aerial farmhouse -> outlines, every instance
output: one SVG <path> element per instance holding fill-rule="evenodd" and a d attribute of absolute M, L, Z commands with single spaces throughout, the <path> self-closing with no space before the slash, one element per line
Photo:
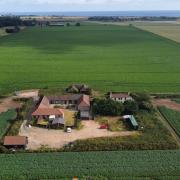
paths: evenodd
<path fill-rule="evenodd" d="M 37 124 L 42 125 L 42 124 L 45 125 L 51 124 L 52 125 L 64 125 L 65 123 L 66 115 L 65 117 L 64 109 L 68 108 L 76 111 L 79 112 L 80 116 L 80 119 L 86 119 L 86 120 L 90 119 L 90 100 L 89 96 L 80 94 L 74 94 L 70 95 L 50 96 L 44 96 L 41 101 L 39 105 L 36 110 L 32 113 L 32 117 L 36 119 L 37 120 Z"/>

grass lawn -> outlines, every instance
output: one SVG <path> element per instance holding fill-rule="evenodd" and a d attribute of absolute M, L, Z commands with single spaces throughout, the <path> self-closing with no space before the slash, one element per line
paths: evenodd
<path fill-rule="evenodd" d="M 74 126 L 75 122 L 75 112 L 74 111 L 66 110 L 68 109 L 63 109 L 65 117 L 65 126 Z"/>
<path fill-rule="evenodd" d="M 10 110 L 6 112 L 0 114 L 0 139 L 4 134 L 5 132 L 6 134 L 6 131 L 10 125 L 11 123 L 10 121 L 14 120 L 16 118 L 16 114 L 17 115 L 15 110 Z"/>
<path fill-rule="evenodd" d="M 42 28 L 36 27 L 24 29 L 19 33 L 8 36 L 4 36 L 0 38 L 0 93 L 5 93 L 20 89 L 35 88 L 63 88 L 72 83 L 87 83 L 95 89 L 103 91 L 141 91 L 145 90 L 155 92 L 176 92 L 180 91 L 180 64 L 179 60 L 180 54 L 180 44 L 145 31 L 140 30 L 133 27 L 122 26 L 85 24 L 79 27 L 46 27 Z"/>
<path fill-rule="evenodd" d="M 99 116 L 97 117 L 96 117 L 95 121 L 97 121 L 100 125 L 104 124 L 108 124 L 110 132 L 111 131 L 125 131 L 127 130 L 124 124 L 122 119 L 119 117 L 105 117 Z"/>
<path fill-rule="evenodd" d="M 180 111 L 176 111 L 171 109 L 169 109 L 163 106 L 159 107 L 159 109 L 160 111 L 167 120 L 171 125 L 178 135 L 180 138 Z"/>

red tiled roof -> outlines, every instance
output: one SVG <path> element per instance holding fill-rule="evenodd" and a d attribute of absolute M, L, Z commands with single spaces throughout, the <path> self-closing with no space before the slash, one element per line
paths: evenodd
<path fill-rule="evenodd" d="M 82 95 L 82 96 L 79 102 L 78 106 L 79 108 L 82 107 L 90 107 L 90 99 L 88 95 Z"/>
<path fill-rule="evenodd" d="M 63 115 L 64 113 L 62 109 L 56 108 L 39 108 L 31 114 L 34 116 L 39 116 L 54 115 Z"/>
<path fill-rule="evenodd" d="M 48 98 L 45 96 L 44 96 L 41 102 L 42 103 L 40 103 L 38 108 L 47 108 L 50 104 Z"/>
<path fill-rule="evenodd" d="M 26 145 L 27 143 L 27 137 L 23 136 L 5 136 L 4 141 L 4 145 L 8 145 L 6 146 L 11 145 Z"/>

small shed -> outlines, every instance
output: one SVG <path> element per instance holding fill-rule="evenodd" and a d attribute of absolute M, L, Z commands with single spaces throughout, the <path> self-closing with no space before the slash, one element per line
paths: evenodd
<path fill-rule="evenodd" d="M 137 122 L 134 116 L 132 115 L 127 115 L 123 116 L 123 117 L 129 125 L 133 130 L 138 130 L 138 126 L 139 127 Z"/>
<path fill-rule="evenodd" d="M 5 136 L 4 141 L 4 146 L 8 148 L 23 149 L 25 149 L 28 142 L 28 138 L 25 136 Z"/>

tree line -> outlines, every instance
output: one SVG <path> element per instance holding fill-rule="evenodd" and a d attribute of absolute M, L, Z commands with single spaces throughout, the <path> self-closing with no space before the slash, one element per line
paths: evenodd
<path fill-rule="evenodd" d="M 161 21 L 174 20 L 174 21 L 178 19 L 177 17 L 165 17 L 167 16 L 153 17 L 155 16 L 149 17 L 146 16 L 142 17 L 126 17 L 110 16 L 95 16 L 93 17 L 89 17 L 88 20 L 93 21 L 110 21 L 119 22 L 134 21 L 140 20 L 143 21 Z"/>
<path fill-rule="evenodd" d="M 0 27 L 17 26 L 15 27 L 20 26 L 32 26 L 36 25 L 36 20 L 32 19 L 34 20 L 23 20 L 19 18 L 21 17 L 15 16 L 0 16 Z"/>

